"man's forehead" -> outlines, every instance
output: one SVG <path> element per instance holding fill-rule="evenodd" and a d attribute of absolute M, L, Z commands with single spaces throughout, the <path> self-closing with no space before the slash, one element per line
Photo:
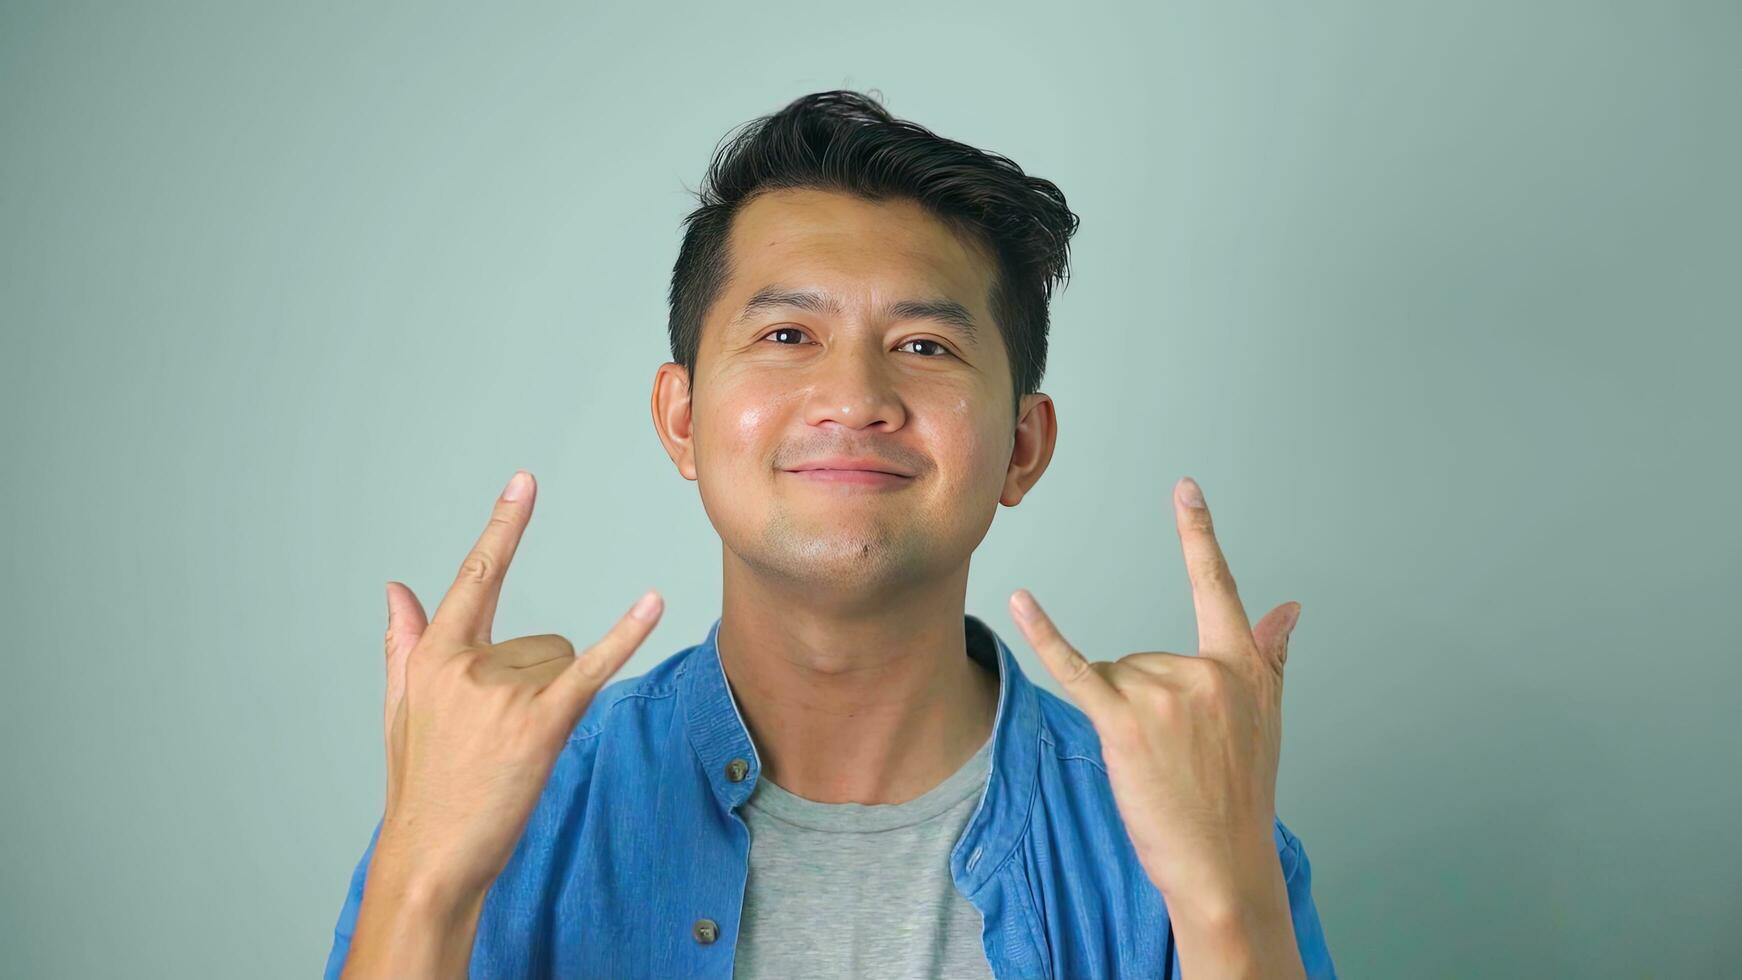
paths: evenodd
<path fill-rule="evenodd" d="M 988 296 L 991 272 L 987 257 L 916 202 L 901 199 L 870 201 L 850 194 L 809 190 L 772 191 L 753 198 L 734 218 L 731 237 L 732 302 L 724 314 L 735 320 L 752 307 L 770 305 L 756 299 L 772 292 L 809 292 L 826 296 L 835 305 L 878 305 L 914 301 L 981 309 Z"/>

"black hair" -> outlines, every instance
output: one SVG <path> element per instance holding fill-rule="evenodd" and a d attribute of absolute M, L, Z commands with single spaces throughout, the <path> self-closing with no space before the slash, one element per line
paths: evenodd
<path fill-rule="evenodd" d="M 673 359 L 693 378 L 704 318 L 730 276 L 729 235 L 734 214 L 760 191 L 800 188 L 845 191 L 873 201 L 896 197 L 913 200 L 996 258 L 996 270 L 988 301 L 1011 363 L 1014 414 L 1023 395 L 1036 392 L 1046 365 L 1049 303 L 1054 288 L 1069 281 L 1068 244 L 1079 223 L 1056 184 L 1026 174 L 1008 158 L 941 137 L 915 123 L 895 118 L 878 102 L 856 91 L 836 90 L 801 96 L 777 112 L 751 121 L 720 142 L 698 193 L 699 205 L 684 219 L 685 231 L 670 283 L 668 329 Z"/>

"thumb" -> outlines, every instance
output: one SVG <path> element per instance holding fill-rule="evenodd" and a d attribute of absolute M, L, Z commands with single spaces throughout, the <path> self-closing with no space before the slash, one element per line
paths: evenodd
<path fill-rule="evenodd" d="M 1266 614 L 1252 629 L 1255 645 L 1279 672 L 1286 663 L 1289 639 L 1302 609 L 1300 602 L 1290 602 L 1282 605 Z"/>
<path fill-rule="evenodd" d="M 396 654 L 407 652 L 414 647 L 428 626 L 428 620 L 422 605 L 410 588 L 396 581 L 389 581 L 386 586 L 387 621 L 386 642 L 386 651 L 390 659 Z"/>
<path fill-rule="evenodd" d="M 386 583 L 387 624 L 384 640 L 387 685 L 384 701 L 386 731 L 390 736 L 395 708 L 403 698 L 406 663 L 410 652 L 416 645 L 428 625 L 427 617 L 421 604 L 410 588 L 396 581 Z"/>

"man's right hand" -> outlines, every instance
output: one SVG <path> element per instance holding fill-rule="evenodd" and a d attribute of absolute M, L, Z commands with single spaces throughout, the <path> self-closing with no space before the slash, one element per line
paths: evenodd
<path fill-rule="evenodd" d="M 511 857 L 566 740 L 595 695 L 640 646 L 658 622 L 663 600 L 652 590 L 601 639 L 577 657 L 572 643 L 558 634 L 541 634 L 492 643 L 491 629 L 502 582 L 533 509 L 535 482 L 522 470 L 499 497 L 489 522 L 431 620 L 409 587 L 388 583 L 389 623 L 385 639 L 387 686 L 383 717 L 387 757 L 387 802 L 344 975 L 358 976 L 388 967 L 418 970 L 408 957 L 462 976 L 484 894 Z M 435 944 L 428 957 L 410 956 L 425 935 Z"/>

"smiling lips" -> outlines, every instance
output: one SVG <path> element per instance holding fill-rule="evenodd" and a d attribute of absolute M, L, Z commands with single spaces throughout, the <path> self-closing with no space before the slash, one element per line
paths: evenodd
<path fill-rule="evenodd" d="M 837 469 L 809 469 L 796 471 L 786 471 L 791 475 L 814 482 L 877 487 L 893 487 L 903 485 L 911 481 L 909 477 L 883 472 L 867 470 Z"/>
<path fill-rule="evenodd" d="M 853 457 L 838 456 L 811 460 L 786 469 L 790 472 L 805 472 L 819 470 L 877 472 L 903 477 L 909 477 L 913 475 L 895 464 L 871 457 Z"/>
<path fill-rule="evenodd" d="M 810 461 L 784 471 L 811 482 L 854 486 L 893 487 L 905 484 L 911 480 L 911 474 L 904 473 L 894 464 L 871 458 L 832 457 Z"/>

